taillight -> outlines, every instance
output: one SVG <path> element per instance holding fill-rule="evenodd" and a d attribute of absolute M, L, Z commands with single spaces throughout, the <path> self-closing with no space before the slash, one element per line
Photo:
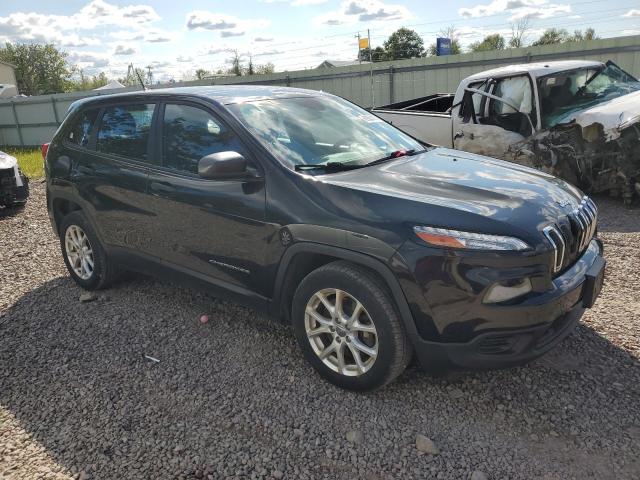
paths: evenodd
<path fill-rule="evenodd" d="M 46 160 L 46 156 L 49 148 L 50 143 L 44 143 L 43 145 L 42 143 L 41 151 L 43 159 L 44 160 Z"/>

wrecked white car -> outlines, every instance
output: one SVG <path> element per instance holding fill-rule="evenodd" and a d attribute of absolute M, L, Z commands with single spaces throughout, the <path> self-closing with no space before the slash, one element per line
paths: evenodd
<path fill-rule="evenodd" d="M 540 169 L 561 177 L 590 193 L 607 192 L 620 197 L 627 203 L 640 194 L 640 82 L 612 62 L 578 61 L 559 61 L 508 66 L 475 74 L 463 80 L 455 94 L 439 94 L 389 105 L 374 109 L 374 113 L 422 141 L 503 159 Z"/>
<path fill-rule="evenodd" d="M 12 156 L 0 151 L 0 207 L 17 208 L 24 206 L 29 195 L 28 178 L 19 170 L 17 159 Z"/>

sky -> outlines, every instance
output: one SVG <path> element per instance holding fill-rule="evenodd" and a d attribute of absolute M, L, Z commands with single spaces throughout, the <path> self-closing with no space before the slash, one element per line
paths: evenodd
<path fill-rule="evenodd" d="M 150 66 L 156 81 L 190 79 L 198 68 L 212 71 L 228 68 L 235 50 L 246 63 L 250 55 L 255 65 L 273 63 L 277 71 L 313 68 L 326 59 L 351 61 L 357 57 L 357 34 L 366 36 L 369 29 L 373 47 L 381 45 L 391 32 L 402 26 L 414 29 L 423 37 L 426 45 L 433 44 L 441 29 L 454 26 L 464 47 L 494 32 L 510 38 L 512 24 L 525 17 L 529 18 L 528 42 L 534 41 L 546 28 L 557 27 L 571 31 L 591 27 L 602 37 L 640 34 L 640 1 L 632 0 L 467 0 L 458 2 L 414 0 L 192 0 L 185 1 L 167 0 L 0 0 L 0 42 L 50 42 L 68 53 L 68 60 L 89 75 L 104 71 L 109 78 L 124 77 L 130 62 L 139 68 Z"/>

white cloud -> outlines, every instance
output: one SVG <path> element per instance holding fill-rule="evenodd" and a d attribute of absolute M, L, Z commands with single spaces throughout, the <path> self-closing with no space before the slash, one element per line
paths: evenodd
<path fill-rule="evenodd" d="M 640 17 L 640 9 L 631 9 L 622 16 L 624 17 Z"/>
<path fill-rule="evenodd" d="M 128 45 L 118 44 L 115 48 L 113 53 L 114 55 L 127 56 L 137 53 L 137 51 L 136 47 L 132 45 Z"/>
<path fill-rule="evenodd" d="M 556 4 L 548 3 L 548 0 L 495 0 L 488 4 L 481 4 L 468 8 L 461 8 L 457 11 L 462 17 L 471 18 L 484 17 L 508 12 L 511 13 L 509 20 L 515 20 L 529 16 L 529 17 L 541 19 L 553 17 L 560 13 L 567 13 L 571 12 L 571 6 L 567 4 Z"/>
<path fill-rule="evenodd" d="M 116 26 L 122 29 L 127 28 L 137 30 L 144 30 L 149 28 L 152 23 L 160 19 L 153 7 L 146 5 L 131 5 L 122 7 L 108 3 L 103 0 L 93 0 L 72 15 L 51 15 L 36 13 L 15 12 L 5 16 L 0 16 L 0 36 L 9 41 L 17 41 L 50 42 L 60 46 L 80 47 L 99 44 L 96 38 L 80 35 L 77 31 L 94 30 L 103 26 Z M 159 41 L 160 36 L 151 35 L 147 41 Z"/>
<path fill-rule="evenodd" d="M 319 16 L 314 19 L 314 23 L 321 25 L 335 25 L 350 24 L 358 22 L 392 21 L 409 19 L 412 16 L 409 10 L 404 6 L 395 4 L 386 4 L 379 0 L 348 0 L 342 2 L 338 10 L 328 12 Z"/>
<path fill-rule="evenodd" d="M 293 0 L 292 2 L 291 0 L 291 5 L 295 7 L 314 5 L 318 5 L 322 4 L 327 3 L 328 0 Z"/>
<path fill-rule="evenodd" d="M 186 25 L 189 30 L 206 30 L 219 31 L 222 38 L 237 36 L 241 36 L 245 35 L 246 31 L 265 28 L 269 26 L 269 21 L 262 19 L 242 19 L 233 16 L 205 11 L 192 11 L 187 14 L 187 20 Z"/>

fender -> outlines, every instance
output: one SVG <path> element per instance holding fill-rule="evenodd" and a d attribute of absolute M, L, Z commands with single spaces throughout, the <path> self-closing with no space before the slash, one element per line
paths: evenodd
<path fill-rule="evenodd" d="M 406 329 L 408 335 L 412 342 L 417 338 L 417 330 L 408 303 L 397 279 L 389 267 L 381 261 L 368 255 L 337 247 L 309 242 L 297 242 L 287 249 L 283 255 L 276 275 L 274 291 L 272 302 L 272 314 L 278 315 L 282 300 L 282 286 L 291 261 L 298 253 L 315 253 L 334 257 L 370 268 L 380 275 L 389 289 L 398 308 L 400 316 Z"/>

